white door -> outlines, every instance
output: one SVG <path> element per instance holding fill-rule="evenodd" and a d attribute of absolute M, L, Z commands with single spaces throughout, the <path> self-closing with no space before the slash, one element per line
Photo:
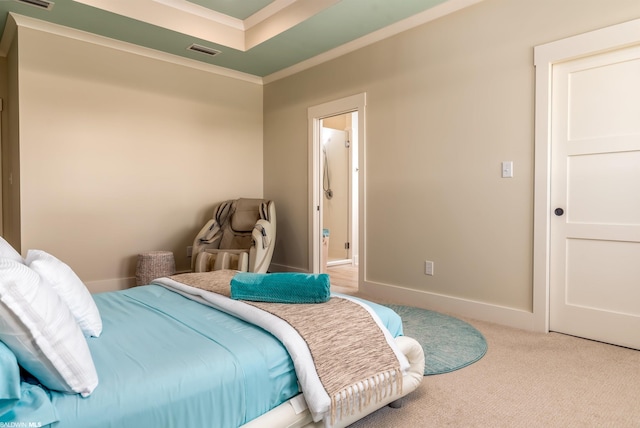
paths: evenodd
<path fill-rule="evenodd" d="M 610 343 L 640 349 L 640 45 L 581 58 L 553 66 L 551 134 L 551 178 L 550 305 L 550 330 Z"/>

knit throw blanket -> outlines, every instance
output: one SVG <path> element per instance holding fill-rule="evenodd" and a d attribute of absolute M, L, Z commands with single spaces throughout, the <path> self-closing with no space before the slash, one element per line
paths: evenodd
<path fill-rule="evenodd" d="M 154 283 L 162 285 L 188 297 L 224 311 L 261 327 L 270 332 L 281 341 L 291 355 L 302 391 L 314 421 L 330 418 L 330 425 L 340 418 L 394 393 L 402 393 L 402 373 L 409 367 L 406 358 L 395 346 L 395 341 L 374 312 L 361 302 L 334 296 L 326 303 L 308 304 L 293 304 L 240 301 L 230 299 L 230 283 L 236 271 L 213 271 L 215 272 L 181 274 L 155 280 Z"/>

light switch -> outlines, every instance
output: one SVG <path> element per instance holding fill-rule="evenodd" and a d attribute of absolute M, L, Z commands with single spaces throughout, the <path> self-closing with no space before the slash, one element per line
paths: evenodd
<path fill-rule="evenodd" d="M 511 161 L 503 161 L 502 164 L 502 178 L 512 178 L 513 176 L 513 162 Z"/>

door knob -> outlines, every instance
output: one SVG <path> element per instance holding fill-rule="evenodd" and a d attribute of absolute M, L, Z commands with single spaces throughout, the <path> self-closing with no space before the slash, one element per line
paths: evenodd
<path fill-rule="evenodd" d="M 564 210 L 561 208 L 556 208 L 554 211 L 555 215 L 558 216 L 562 216 L 564 214 Z"/>

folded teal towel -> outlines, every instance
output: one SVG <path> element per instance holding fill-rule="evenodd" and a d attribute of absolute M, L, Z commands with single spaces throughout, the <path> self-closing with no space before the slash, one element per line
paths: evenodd
<path fill-rule="evenodd" d="M 241 272 L 235 275 L 231 281 L 231 299 L 278 303 L 322 303 L 328 301 L 330 297 L 330 282 L 328 274 L 280 273 L 269 273 L 265 274 Z"/>

